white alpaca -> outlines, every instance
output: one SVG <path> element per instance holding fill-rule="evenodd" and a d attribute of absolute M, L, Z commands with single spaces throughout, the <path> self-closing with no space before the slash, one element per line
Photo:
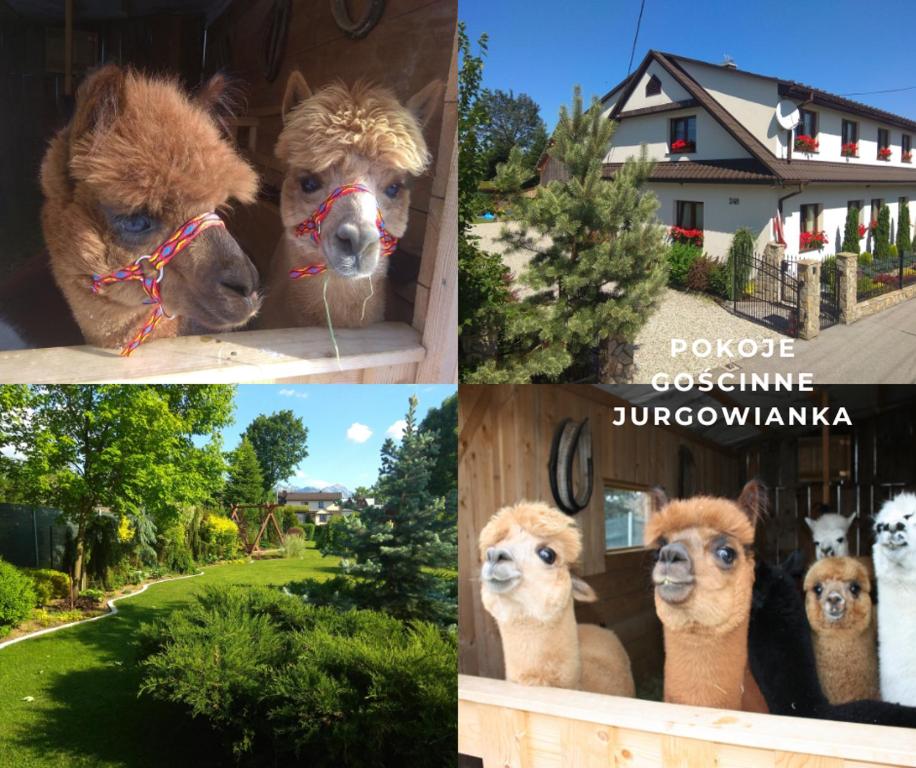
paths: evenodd
<path fill-rule="evenodd" d="M 812 533 L 817 560 L 827 557 L 845 557 L 849 556 L 847 531 L 857 514 L 848 517 L 833 513 L 826 513 L 815 519 L 806 517 L 805 521 Z"/>
<path fill-rule="evenodd" d="M 876 542 L 872 553 L 878 585 L 878 640 L 881 695 L 883 700 L 916 707 L 916 495 L 906 493 L 886 502 L 875 519 Z"/>
<path fill-rule="evenodd" d="M 489 521 L 480 534 L 482 604 L 498 623 L 504 652 L 507 679 L 522 684 L 576 689 L 612 695 L 635 696 L 635 688 L 628 655 L 616 635 L 609 630 L 593 625 L 575 623 L 573 600 L 592 602 L 598 599 L 591 587 L 569 571 L 581 553 L 581 534 L 570 518 L 545 504 L 522 502 L 514 506 L 503 508 Z"/>

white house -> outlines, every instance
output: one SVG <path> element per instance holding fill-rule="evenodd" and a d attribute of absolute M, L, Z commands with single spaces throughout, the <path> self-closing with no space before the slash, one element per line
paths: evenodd
<path fill-rule="evenodd" d="M 665 225 L 704 231 L 704 250 L 715 258 L 724 258 L 735 230 L 746 226 L 756 234 L 758 250 L 774 238 L 776 213 L 781 212 L 787 255 L 799 254 L 801 233 L 824 232 L 828 241 L 820 255 L 834 254 L 841 246 L 848 206 L 854 205 L 860 209 L 860 222 L 866 229 L 882 205 L 888 206 L 895 233 L 900 207 L 916 198 L 916 171 L 911 150 L 916 122 L 800 83 L 741 71 L 733 62 L 720 65 L 650 50 L 636 71 L 600 100 L 606 115 L 619 123 L 604 165 L 609 179 L 629 156 L 637 155 L 644 144 L 655 165 L 649 185 L 660 201 L 659 217 Z M 777 104 L 796 106 L 802 119 L 794 131 L 782 128 L 777 121 Z M 542 182 L 562 176 L 564 169 L 555 161 L 545 157 L 540 167 Z M 809 151 L 802 151 L 799 136 L 810 136 Z M 863 251 L 870 242 L 867 233 L 860 241 Z"/>

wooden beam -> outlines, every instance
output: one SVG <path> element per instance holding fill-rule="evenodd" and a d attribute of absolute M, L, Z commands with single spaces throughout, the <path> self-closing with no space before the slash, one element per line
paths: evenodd
<path fill-rule="evenodd" d="M 822 427 L 822 504 L 829 504 L 830 500 L 830 430 L 829 423 L 825 422 Z M 829 406 L 829 395 L 827 389 L 821 390 L 821 407 L 825 408 Z"/>
<path fill-rule="evenodd" d="M 339 366 L 327 328 L 320 327 L 237 332 L 203 336 L 188 336 L 150 341 L 128 357 L 121 357 L 117 351 L 86 346 L 49 348 L 0 352 L 0 379 L 6 383 L 178 382 L 187 383 L 232 383 L 274 380 L 318 374 L 341 374 L 345 372 L 422 362 L 426 356 L 418 331 L 405 323 L 386 322 L 359 329 L 337 329 L 335 333 L 340 353 Z"/>
<path fill-rule="evenodd" d="M 64 94 L 70 97 L 73 93 L 73 25 L 74 5 L 73 0 L 65 0 L 65 30 L 64 71 Z"/>

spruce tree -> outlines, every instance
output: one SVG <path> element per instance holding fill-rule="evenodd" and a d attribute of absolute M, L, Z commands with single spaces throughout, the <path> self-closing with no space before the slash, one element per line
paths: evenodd
<path fill-rule="evenodd" d="M 859 209 L 853 206 L 848 209 L 846 218 L 842 251 L 856 254 L 860 253 L 859 222 Z"/>
<path fill-rule="evenodd" d="M 380 609 L 400 618 L 455 622 L 457 606 L 448 584 L 430 570 L 440 568 L 454 569 L 457 555 L 457 520 L 445 516 L 445 500 L 430 493 L 430 480 L 435 461 L 431 433 L 418 430 L 416 419 L 417 399 L 412 395 L 406 417 L 406 426 L 399 444 L 388 438 L 381 449 L 381 469 L 375 489 L 375 505 L 348 517 L 343 524 L 335 525 L 336 531 L 324 551 L 342 556 L 342 572 L 363 581 L 372 599 L 362 601 L 369 607 Z"/>
<path fill-rule="evenodd" d="M 229 454 L 228 476 L 224 491 L 224 497 L 227 504 L 258 504 L 264 501 L 263 476 L 253 444 L 244 436 L 238 447 Z"/>
<path fill-rule="evenodd" d="M 575 87 L 571 109 L 562 108 L 549 153 L 567 168 L 569 179 L 540 186 L 531 200 L 518 195 L 511 202 L 521 226 L 504 232 L 501 238 L 510 251 L 535 252 L 521 280 L 534 292 L 519 305 L 508 331 L 513 343 L 500 360 L 492 361 L 477 379 L 499 382 L 588 378 L 606 382 L 623 382 L 633 378 L 632 345 L 638 332 L 657 307 L 667 280 L 665 232 L 656 219 L 658 203 L 654 195 L 642 188 L 652 169 L 644 148 L 639 159 L 631 158 L 608 180 L 602 177 L 603 163 L 616 126 L 604 117 L 597 99 L 584 111 L 580 89 Z"/>
<path fill-rule="evenodd" d="M 897 236 L 896 241 L 899 256 L 910 252 L 912 245 L 910 230 L 909 203 L 900 206 Z"/>
<path fill-rule="evenodd" d="M 889 258 L 890 232 L 890 220 L 889 207 L 886 205 L 882 205 L 878 215 L 877 226 L 875 231 L 874 256 L 876 260 L 885 259 Z"/>

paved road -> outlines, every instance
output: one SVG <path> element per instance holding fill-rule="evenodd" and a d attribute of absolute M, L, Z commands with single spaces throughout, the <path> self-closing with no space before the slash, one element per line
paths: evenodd
<path fill-rule="evenodd" d="M 809 341 L 795 340 L 795 359 L 755 359 L 739 361 L 742 370 L 753 372 L 811 372 L 817 384 L 844 383 L 916 383 L 916 300 L 909 300 L 848 326 L 840 325 L 821 331 L 818 337 Z"/>

